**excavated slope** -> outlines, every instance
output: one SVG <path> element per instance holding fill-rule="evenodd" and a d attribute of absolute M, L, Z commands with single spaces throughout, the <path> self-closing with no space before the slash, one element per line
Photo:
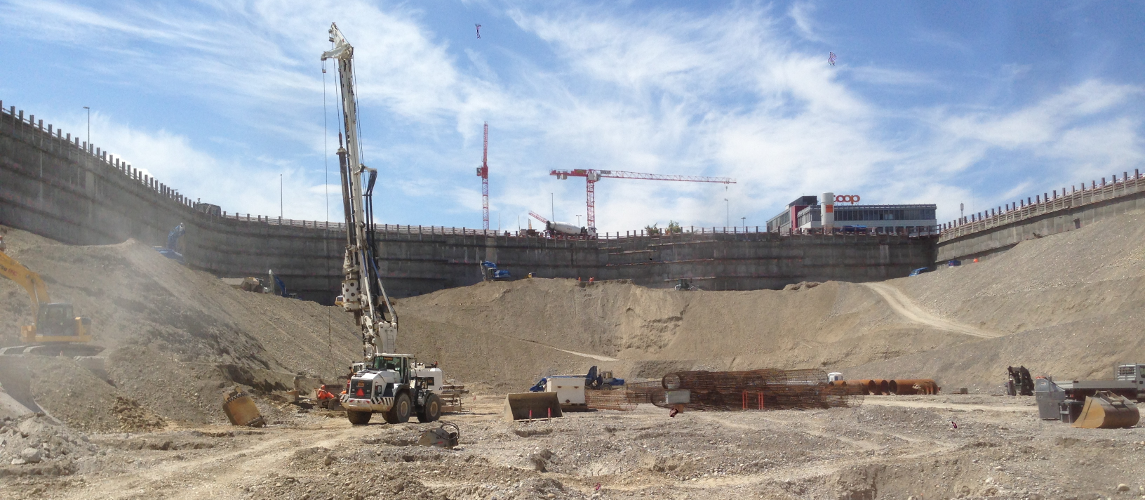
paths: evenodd
<path fill-rule="evenodd" d="M 1109 377 L 1116 361 L 1145 360 L 1145 339 L 1139 334 L 1145 294 L 1145 218 L 1132 213 L 1060 235 L 1025 242 L 994 258 L 921 276 L 873 284 L 830 283 L 788 291 L 689 292 L 649 289 L 622 282 L 580 283 L 573 280 L 532 279 L 487 283 L 396 301 L 401 323 L 398 348 L 428 362 L 438 361 L 449 377 L 480 391 L 520 391 L 545 374 L 581 373 L 592 365 L 613 369 L 622 377 L 656 377 L 672 369 L 807 368 L 843 371 L 849 377 L 934 377 L 947 389 L 964 386 L 993 390 L 1002 382 L 1005 366 L 1020 364 L 1060 378 Z M 69 360 L 25 359 L 27 373 L 27 387 L 12 384 L 13 394 L 30 392 L 46 411 L 82 428 L 105 429 L 128 426 L 116 408 L 188 423 L 222 421 L 218 403 L 224 387 L 238 382 L 264 391 L 287 390 L 295 378 L 333 380 L 361 353 L 351 316 L 334 307 L 234 290 L 211 275 L 186 268 L 133 241 L 107 246 L 67 246 L 17 230 L 7 235 L 8 253 L 43 276 L 55 301 L 72 301 L 78 314 L 91 317 L 96 338 L 106 348 L 109 384 Z M 27 296 L 14 282 L 0 280 L 0 342 L 14 344 L 19 325 L 32 321 Z"/>
<path fill-rule="evenodd" d="M 109 384 L 69 360 L 25 357 L 26 370 L 36 401 L 52 414 L 78 426 L 104 429 L 117 427 L 114 419 L 108 420 L 117 397 L 128 397 L 167 419 L 194 422 L 221 421 L 219 405 L 222 388 L 237 382 L 270 390 L 291 390 L 295 377 L 333 380 L 346 371 L 350 360 L 360 357 L 360 346 L 349 314 L 314 303 L 235 290 L 207 273 L 190 270 L 135 241 L 105 246 L 69 246 L 13 229 L 5 238 L 8 254 L 42 276 L 53 301 L 73 303 L 76 314 L 91 318 L 96 343 L 105 347 Z M 0 279 L 0 345 L 17 345 L 19 325 L 32 323 L 31 306 L 26 292 L 13 281 Z"/>
<path fill-rule="evenodd" d="M 1024 242 L 993 258 L 911 278 L 887 281 L 913 299 L 919 306 L 951 320 L 1000 333 L 1004 336 L 902 357 L 892 361 L 861 367 L 857 375 L 935 373 L 948 387 L 1004 382 L 1006 366 L 1025 365 L 1036 375 L 1050 374 L 1060 379 L 1111 379 L 1117 362 L 1145 362 L 1145 336 L 1141 336 L 1145 307 L 1145 216 L 1140 211 L 1101 221 L 1077 230 Z"/>

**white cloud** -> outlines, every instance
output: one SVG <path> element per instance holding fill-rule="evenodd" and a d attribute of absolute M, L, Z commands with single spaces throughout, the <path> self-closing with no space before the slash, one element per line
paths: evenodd
<path fill-rule="evenodd" d="M 812 17 L 816 9 L 815 5 L 805 2 L 794 2 L 788 11 L 788 14 L 791 18 L 798 34 L 805 39 L 812 41 L 823 41 L 822 37 L 818 36 L 814 20 Z"/>
<path fill-rule="evenodd" d="M 479 181 L 472 170 L 481 160 L 481 122 L 490 121 L 491 202 L 504 221 L 535 210 L 549 217 L 552 192 L 562 221 L 585 214 L 584 179 L 560 181 L 546 175 L 550 169 L 593 168 L 671 174 L 730 176 L 740 181 L 732 186 L 607 179 L 596 186 L 599 230 L 615 232 L 673 220 L 696 226 L 723 225 L 729 204 L 733 221 L 745 216 L 760 223 L 796 196 L 828 191 L 857 193 L 872 202 L 938 202 L 942 219 L 957 215 L 958 202 L 990 204 L 1024 190 L 1129 168 L 1142 160 L 1141 117 L 1122 108 L 1141 94 L 1141 87 L 1091 80 L 1068 86 L 1018 109 L 986 105 L 969 112 L 937 104 L 913 108 L 875 103 L 856 83 L 928 89 L 943 88 L 943 80 L 930 74 L 877 66 L 829 67 L 825 54 L 808 52 L 770 7 L 738 6 L 703 14 L 658 8 L 636 14 L 617 7 L 516 8 L 504 13 L 537 47 L 494 45 L 496 37 L 457 47 L 414 6 L 331 0 L 304 4 L 268 1 L 154 5 L 123 4 L 98 10 L 51 0 L 0 5 L 0 27 L 18 35 L 95 51 L 89 72 L 109 78 L 130 73 L 125 89 L 154 91 L 209 106 L 214 113 L 276 140 L 268 145 L 245 137 L 143 130 L 131 120 L 104 114 L 92 115 L 100 130 L 96 142 L 193 197 L 209 195 L 226 210 L 278 214 L 277 174 L 284 173 L 288 217 L 325 218 L 325 179 L 319 171 L 324 150 L 336 176 L 333 134 L 324 145 L 316 116 L 323 84 L 318 55 L 327 47 L 325 32 L 333 18 L 354 46 L 366 163 L 383 171 L 388 196 L 379 198 L 385 221 L 418 224 L 427 205 L 469 228 L 480 225 Z M 810 3 L 796 3 L 785 13 L 804 40 L 823 40 Z M 985 169 L 1023 171 L 1010 186 L 975 187 L 966 180 L 980 178 Z M 329 134 L 336 129 L 334 80 L 325 80 Z M 332 178 L 332 217 L 339 218 L 340 188 Z M 925 40 L 957 47 L 963 44 L 932 32 Z M 277 146 L 301 143 L 301 153 L 282 153 Z M 1028 67 L 1006 67 L 1014 75 L 1029 71 Z"/>

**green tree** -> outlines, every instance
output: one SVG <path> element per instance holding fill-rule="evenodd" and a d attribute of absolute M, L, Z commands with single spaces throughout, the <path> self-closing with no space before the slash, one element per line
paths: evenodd
<path fill-rule="evenodd" d="M 656 236 L 660 235 L 662 230 L 657 227 L 658 223 L 654 223 L 653 225 L 647 226 L 646 225 L 645 230 L 649 236 Z"/>
<path fill-rule="evenodd" d="M 678 234 L 682 233 L 682 229 L 681 224 L 673 220 L 670 220 L 667 228 L 667 232 L 673 234 Z"/>

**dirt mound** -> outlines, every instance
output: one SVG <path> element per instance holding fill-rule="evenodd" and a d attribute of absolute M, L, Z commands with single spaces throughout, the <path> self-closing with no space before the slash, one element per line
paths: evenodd
<path fill-rule="evenodd" d="M 1032 366 L 1037 374 L 1110 378 L 1116 361 L 1145 360 L 1145 338 L 1132 334 L 1145 318 L 1145 216 L 1139 213 L 1120 216 L 1072 232 L 1024 242 L 993 259 L 869 286 L 837 282 L 797 284 L 786 291 L 712 292 L 649 289 L 622 283 L 586 283 L 569 280 L 536 279 L 484 283 L 399 301 L 403 330 L 399 343 L 405 351 L 429 353 L 459 379 L 486 381 L 498 389 L 521 388 L 545 374 L 582 372 L 592 365 L 615 369 L 621 375 L 655 378 L 670 369 L 745 369 L 758 367 L 839 369 L 854 377 L 929 377 L 949 388 L 964 386 L 990 391 L 1000 384 L 1008 365 Z"/>
<path fill-rule="evenodd" d="M 544 375 L 584 372 L 594 364 L 623 377 L 656 378 L 668 371 L 684 369 L 819 368 L 844 371 L 848 377 L 932 377 L 949 390 L 961 386 L 994 391 L 1008 365 L 1024 365 L 1036 372 L 1071 377 L 1109 377 L 1116 360 L 1145 360 L 1145 338 L 1132 334 L 1145 317 L 1145 216 L 1129 214 L 1059 235 L 1024 242 L 991 260 L 878 284 L 804 283 L 787 291 L 714 292 L 649 289 L 627 283 L 542 279 L 484 283 L 396 301 L 401 327 L 397 348 L 427 362 L 439 362 L 449 378 L 478 391 L 522 390 Z M 155 429 L 163 422 L 222 423 L 219 395 L 230 385 L 242 384 L 258 396 L 344 375 L 346 365 L 360 356 L 357 328 L 348 313 L 306 302 L 234 290 L 211 275 L 186 268 L 133 241 L 113 246 L 66 246 L 16 230 L 6 238 L 10 254 L 43 275 L 55 300 L 73 302 L 78 314 L 91 317 L 95 336 L 105 348 L 106 374 L 98 375 L 68 359 L 34 359 L 32 394 L 48 413 L 86 430 Z M 0 329 L 11 344 L 20 324 L 32 321 L 25 292 L 9 280 L 0 283 Z M 256 399 L 273 420 L 290 416 L 267 399 Z"/>
<path fill-rule="evenodd" d="M 296 389 L 299 382 L 304 392 L 318 380 L 336 380 L 360 354 L 360 342 L 351 316 L 341 310 L 303 301 L 235 290 L 208 273 L 188 269 L 135 241 L 105 246 L 69 246 L 13 229 L 5 238 L 8 254 L 42 276 L 53 301 L 72 303 L 76 314 L 90 318 L 95 342 L 106 349 L 98 357 L 106 359 L 104 373 L 96 373 L 66 358 L 25 357 L 30 369 L 12 376 L 25 379 L 0 382 L 15 387 L 29 386 L 34 400 L 50 414 L 83 430 L 153 429 L 162 420 L 194 423 L 225 422 L 219 407 L 222 388 L 236 383 L 254 388 L 257 394 Z M 0 279 L 0 345 L 17 345 L 19 325 L 32 323 L 31 306 L 25 291 L 12 281 Z M 136 401 L 136 407 L 120 401 Z"/>
<path fill-rule="evenodd" d="M 854 374 L 860 377 L 871 375 L 894 376 L 922 373 L 940 376 L 944 386 L 979 386 L 986 390 L 1000 391 L 1007 366 L 1025 365 L 1035 374 L 1075 379 L 1110 379 L 1117 362 L 1145 361 L 1145 338 L 1137 334 L 1145 318 L 1145 214 L 1131 213 L 1101 221 L 1073 231 L 1023 242 L 995 257 L 957 267 L 941 267 L 937 272 L 885 282 L 901 291 L 920 306 L 950 320 L 1001 334 L 999 338 L 969 341 L 965 344 L 864 366 Z"/>
<path fill-rule="evenodd" d="M 964 336 L 937 331 L 912 322 L 893 312 L 879 295 L 860 285 L 833 282 L 801 287 L 797 292 L 764 290 L 743 292 L 684 291 L 649 289 L 625 283 L 587 283 L 561 279 L 529 279 L 510 282 L 490 282 L 402 300 L 397 304 L 403 328 L 398 347 L 440 361 L 450 375 L 465 380 L 482 380 L 499 389 L 521 389 L 542 376 L 558 373 L 582 373 L 593 365 L 615 370 L 619 376 L 659 377 L 669 369 L 721 369 L 833 367 L 857 364 L 963 342 Z"/>

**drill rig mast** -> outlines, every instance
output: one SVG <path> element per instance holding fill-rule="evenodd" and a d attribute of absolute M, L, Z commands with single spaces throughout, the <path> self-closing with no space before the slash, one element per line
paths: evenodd
<path fill-rule="evenodd" d="M 365 361 L 369 363 L 379 354 L 395 352 L 398 320 L 380 279 L 374 254 L 376 247 L 373 216 L 372 192 L 377 178 L 377 171 L 362 164 L 360 160 L 361 150 L 358 133 L 356 97 L 354 91 L 353 48 L 346 40 L 336 25 L 332 23 L 329 33 L 333 48 L 322 54 L 322 60 L 332 59 L 336 61 L 343 114 L 344 146 L 340 142 L 338 152 L 343 200 L 347 231 L 346 249 L 343 267 L 344 279 L 342 285 L 343 309 L 354 314 L 357 323 L 361 328 Z"/>

